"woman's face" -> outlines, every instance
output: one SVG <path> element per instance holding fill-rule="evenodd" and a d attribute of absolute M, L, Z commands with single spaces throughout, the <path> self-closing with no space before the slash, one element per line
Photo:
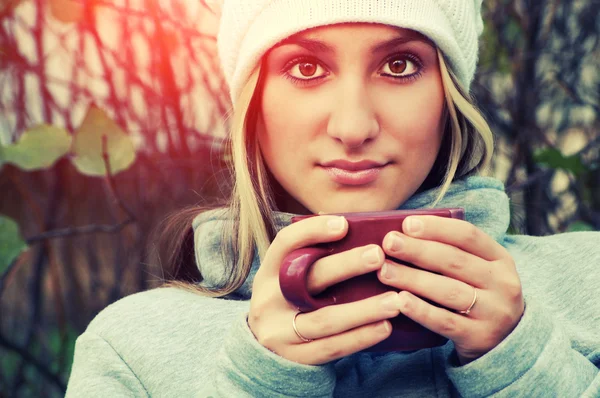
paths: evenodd
<path fill-rule="evenodd" d="M 285 192 L 278 202 L 280 210 L 297 213 L 372 211 L 395 209 L 415 193 L 427 176 L 434 163 L 442 142 L 444 97 L 436 50 L 432 43 L 418 33 L 385 25 L 356 23 L 327 26 L 299 33 L 274 48 L 266 55 L 261 108 L 257 126 L 258 140 L 266 165 Z"/>

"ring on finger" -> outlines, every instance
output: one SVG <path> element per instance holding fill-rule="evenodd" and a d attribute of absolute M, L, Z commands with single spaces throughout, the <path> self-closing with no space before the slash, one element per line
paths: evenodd
<path fill-rule="evenodd" d="M 468 315 L 469 315 L 477 300 L 477 290 L 475 287 L 471 287 L 473 288 L 473 298 L 471 303 L 467 309 L 462 311 L 458 311 L 459 314 Z"/>
<path fill-rule="evenodd" d="M 298 331 L 296 323 L 296 319 L 298 315 L 302 313 L 302 311 L 297 311 L 299 312 L 296 312 L 293 318 L 293 322 L 292 323 L 294 331 L 299 338 L 304 342 L 311 342 L 315 340 L 311 339 L 305 337 Z"/>

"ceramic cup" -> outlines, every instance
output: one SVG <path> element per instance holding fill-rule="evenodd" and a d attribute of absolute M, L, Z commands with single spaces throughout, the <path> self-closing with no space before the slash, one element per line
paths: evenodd
<path fill-rule="evenodd" d="M 352 278 L 332 286 L 318 295 L 312 297 L 307 291 L 306 280 L 310 266 L 320 258 L 370 244 L 381 245 L 386 234 L 391 231 L 402 231 L 402 221 L 410 215 L 431 215 L 452 218 L 464 219 L 464 209 L 456 208 L 442 208 L 444 209 L 402 210 L 379 212 L 349 213 L 337 213 L 348 220 L 348 231 L 346 236 L 338 241 L 320 244 L 295 250 L 285 258 L 280 269 L 279 281 L 284 297 L 301 311 L 308 312 L 330 305 L 348 303 L 384 293 L 398 290 L 379 281 L 376 272 L 373 272 Z M 425 328 L 401 314 L 390 320 L 392 325 L 392 334 L 385 340 L 366 350 L 371 352 L 404 351 L 435 347 L 445 344 L 448 339 Z M 315 215 L 293 217 L 292 222 L 296 222 Z M 390 261 L 398 261 L 389 257 Z"/>

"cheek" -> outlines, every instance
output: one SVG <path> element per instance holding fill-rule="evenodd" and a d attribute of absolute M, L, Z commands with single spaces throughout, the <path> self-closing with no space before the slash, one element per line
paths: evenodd
<path fill-rule="evenodd" d="M 319 121 L 318 110 L 323 108 L 316 103 L 314 94 L 302 93 L 290 88 L 288 83 L 273 78 L 274 82 L 267 82 L 264 87 L 262 104 L 261 102 L 264 127 L 258 131 L 261 143 L 269 146 L 273 150 L 286 151 L 292 157 L 298 153 L 298 149 L 303 147 L 313 136 L 318 131 Z"/>
<path fill-rule="evenodd" d="M 302 131 L 308 131 L 306 116 L 302 112 L 302 108 L 292 93 L 280 84 L 267 82 L 264 87 L 261 105 L 262 109 L 257 131 L 258 139 L 263 158 L 268 167 L 281 184 L 285 186 L 286 175 L 292 170 L 296 170 L 301 152 L 297 149 L 306 147 L 307 139 L 307 134 L 301 134 Z"/>
<path fill-rule="evenodd" d="M 441 85 L 431 84 L 425 89 L 411 90 L 392 94 L 387 97 L 392 99 L 381 106 L 384 116 L 386 130 L 392 133 L 394 137 L 402 141 L 408 147 L 437 148 L 441 141 L 444 127 L 442 118 L 444 111 L 444 97 Z"/>
<path fill-rule="evenodd" d="M 291 114 L 289 106 L 277 106 L 282 96 L 278 94 L 278 90 L 270 84 L 265 84 L 263 94 L 261 105 L 261 122 L 259 123 L 258 134 L 259 142 L 264 154 L 268 158 L 269 153 L 277 151 L 281 144 L 286 142 L 284 135 L 290 130 L 285 128 L 284 120 L 289 120 Z"/>
<path fill-rule="evenodd" d="M 281 141 L 281 137 L 289 132 L 289 127 L 294 125 L 295 114 L 294 107 L 287 104 L 293 104 L 293 99 L 286 96 L 285 92 L 278 85 L 266 82 L 264 88 L 261 106 L 264 125 L 263 134 L 263 140 L 266 139 L 271 142 Z"/>

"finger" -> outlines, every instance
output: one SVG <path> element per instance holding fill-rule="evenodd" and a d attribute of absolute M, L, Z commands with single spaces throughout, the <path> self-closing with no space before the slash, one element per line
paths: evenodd
<path fill-rule="evenodd" d="M 398 294 L 402 301 L 401 313 L 404 315 L 428 329 L 449 339 L 455 341 L 463 341 L 466 334 L 473 329 L 473 324 L 474 320 L 469 316 L 460 315 L 446 309 L 437 307 L 428 303 L 422 299 L 407 291 L 403 291 Z"/>
<path fill-rule="evenodd" d="M 488 288 L 489 282 L 495 270 L 488 262 L 474 255 L 456 247 L 443 243 L 413 238 L 398 232 L 391 232 L 386 235 L 382 245 L 385 252 L 389 256 L 415 265 L 432 272 L 441 274 L 479 288 Z"/>
<path fill-rule="evenodd" d="M 260 267 L 259 272 L 265 272 L 275 274 L 279 273 L 279 268 L 285 256 L 294 250 L 319 243 L 335 241 L 341 239 L 347 232 L 348 225 L 346 218 L 339 216 L 315 216 L 294 223 L 282 229 L 276 236 L 270 246 Z"/>
<path fill-rule="evenodd" d="M 381 281 L 386 284 L 430 300 L 444 307 L 459 311 L 467 309 L 473 301 L 473 291 L 474 287 L 461 281 L 440 275 L 407 266 L 390 261 L 386 261 L 381 271 L 378 276 Z"/>
<path fill-rule="evenodd" d="M 370 347 L 384 340 L 390 336 L 392 330 L 390 322 L 386 320 L 362 326 L 349 331 L 303 344 L 289 346 L 290 357 L 296 358 L 296 362 L 314 365 L 321 365 L 347 356 Z"/>
<path fill-rule="evenodd" d="M 321 292 L 330 286 L 353 277 L 378 270 L 383 264 L 385 258 L 382 248 L 376 245 L 367 245 L 367 246 L 356 248 L 337 254 L 324 257 L 315 262 L 308 272 L 307 281 L 308 290 L 311 295 L 315 295 Z"/>
<path fill-rule="evenodd" d="M 487 234 L 467 221 L 449 218 L 432 216 L 412 216 L 406 218 L 403 222 L 403 232 L 407 235 L 421 239 L 437 241 L 457 247 L 474 255 L 489 261 L 493 261 L 510 257 L 507 251 L 503 247 Z"/>
<path fill-rule="evenodd" d="M 315 311 L 298 315 L 296 319 L 296 326 L 301 335 L 308 339 L 318 339 L 342 333 L 361 326 L 386 319 L 393 318 L 399 315 L 399 306 L 401 302 L 396 292 L 389 292 L 383 294 L 355 302 L 343 304 L 327 306 Z M 293 341 L 298 340 L 296 335 L 289 334 L 293 337 Z"/>

